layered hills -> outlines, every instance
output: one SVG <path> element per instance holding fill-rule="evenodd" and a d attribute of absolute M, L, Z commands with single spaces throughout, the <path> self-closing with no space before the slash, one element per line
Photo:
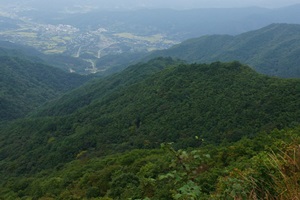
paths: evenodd
<path fill-rule="evenodd" d="M 223 35 L 210 35 L 188 40 L 167 50 L 158 51 L 153 53 L 150 57 L 163 56 L 169 56 L 179 58 L 191 62 L 202 62 L 225 61 L 237 60 L 247 64 L 254 68 L 258 72 L 272 76 L 287 77 L 300 77 L 299 57 L 300 47 L 299 49 L 300 39 L 299 35 L 300 31 L 300 25 L 294 24 L 273 24 L 258 30 L 252 31 L 235 36 Z"/>
<path fill-rule="evenodd" d="M 291 24 L 273 24 L 264 28 L 234 36 L 228 35 L 212 35 L 188 40 L 169 49 L 152 53 L 142 62 L 137 62 L 145 53 L 141 52 L 136 54 L 126 47 L 126 53 L 107 55 L 95 50 L 96 56 L 84 52 L 76 58 L 65 55 L 45 55 L 32 48 L 7 42 L 0 42 L 0 199 L 92 199 L 96 200 L 129 199 L 271 199 L 293 199 L 299 195 L 300 115 L 299 45 L 300 26 Z M 76 14 L 60 20 L 67 20 L 84 29 L 85 21 L 96 13 Z M 113 19 L 128 15 L 133 18 L 123 18 L 141 25 L 149 24 L 147 31 L 153 31 L 151 24 L 161 16 L 143 21 L 124 11 Z M 86 67 L 94 73 L 102 67 L 101 73 L 108 76 L 95 78 L 65 72 L 58 68 L 80 73 L 89 73 Z M 138 37 L 123 32 L 122 23 L 114 37 Z M 160 27 L 173 31 L 168 21 L 163 21 Z M 95 41 L 80 36 L 80 42 L 87 41 L 99 47 Z M 109 74 L 122 69 L 132 62 L 137 63 L 114 75 Z M 175 11 L 158 10 L 162 17 Z M 198 10 L 190 11 L 189 17 L 199 16 Z M 264 9 L 250 8 L 262 16 Z M 286 15 L 285 9 L 278 9 L 276 13 L 283 12 L 279 19 Z M 154 11 L 134 11 L 147 15 Z M 93 34 L 106 34 L 103 28 Z M 196 33 L 201 27 L 195 26 L 192 32 Z M 118 46 L 111 45 L 112 50 L 118 50 Z M 182 17 L 179 29 L 185 22 Z M 138 26 L 131 26 L 140 33 Z M 58 26 L 62 28 L 71 28 L 68 26 Z M 56 31 L 57 27 L 49 27 Z"/>
<path fill-rule="evenodd" d="M 105 199 L 116 199 L 149 197 L 170 200 L 175 193 L 183 195 L 180 191 L 180 186 L 199 188 L 187 192 L 186 196 L 193 195 L 198 189 L 206 200 L 219 188 L 219 195 L 226 195 L 226 190 L 219 184 L 226 183 L 226 179 L 217 179 L 238 167 L 241 171 L 247 166 L 261 174 L 265 168 L 262 163 L 266 161 L 268 148 L 275 146 L 287 139 L 297 138 L 300 115 L 299 108 L 300 83 L 298 79 L 280 79 L 259 74 L 249 67 L 238 62 L 203 64 L 188 64 L 168 58 L 160 58 L 132 66 L 118 74 L 93 81 L 65 95 L 59 100 L 51 102 L 39 111 L 24 119 L 1 125 L 0 134 L 0 155 L 1 183 L 0 196 L 6 198 L 43 198 L 62 199 L 71 197 L 92 199 L 101 196 Z M 157 150 L 137 150 L 121 155 L 107 156 L 137 149 L 151 149 L 159 147 L 162 142 L 168 153 Z M 178 149 L 190 148 L 195 150 L 189 153 Z M 251 166 L 246 164 L 251 157 L 255 160 Z M 170 181 L 174 176 L 179 176 L 178 182 Z M 291 132 L 277 131 L 291 127 Z M 189 171 L 186 165 L 197 171 Z M 266 175 L 261 179 L 270 181 Z M 173 148 L 167 145 L 174 141 Z M 200 174 L 193 178 L 194 173 Z M 260 156 L 254 157 L 260 152 Z M 166 187 L 159 185 L 164 183 Z"/>
<path fill-rule="evenodd" d="M 0 57 L 0 114 L 0 121 L 9 120 L 23 117 L 31 111 L 32 111 L 39 106 L 52 99 L 57 98 L 64 93 L 81 85 L 87 81 L 89 77 L 79 76 L 81 75 L 67 73 L 59 69 L 31 60 L 25 59 L 21 57 L 15 57 L 11 55 L 13 50 L 9 51 L 1 49 L 1 54 L 5 54 Z M 16 55 L 18 54 L 16 50 Z"/>
<path fill-rule="evenodd" d="M 218 62 L 210 64 L 180 64 L 176 66 L 172 60 L 152 60 L 149 64 L 135 65 L 131 70 L 131 77 L 135 77 L 131 83 L 123 84 L 113 76 L 109 79 L 96 81 L 85 86 L 74 92 L 70 96 L 62 97 L 68 99 L 69 103 L 62 106 L 56 103 L 49 115 L 37 116 L 12 123 L 1 129 L 1 165 L 2 173 L 27 173 L 55 167 L 75 159 L 76 155 L 83 151 L 87 151 L 90 156 L 101 156 L 138 148 L 151 148 L 158 147 L 161 142 L 175 142 L 177 148 L 201 146 L 202 143 L 194 139 L 196 136 L 212 144 L 218 144 L 224 141 L 237 141 L 245 136 L 253 137 L 257 132 L 296 126 L 299 122 L 300 114 L 298 110 L 299 104 L 300 85 L 299 80 L 271 78 L 258 74 L 248 67 L 236 62 L 223 64 Z M 139 73 L 141 65 L 151 71 L 152 63 L 161 64 L 161 70 L 151 75 Z M 65 106 L 71 106 L 69 111 L 67 107 L 64 114 L 60 113 Z M 72 104 L 78 101 L 80 106 Z M 168 62 L 173 64 L 168 66 Z M 74 100 L 70 99 L 73 95 Z"/>

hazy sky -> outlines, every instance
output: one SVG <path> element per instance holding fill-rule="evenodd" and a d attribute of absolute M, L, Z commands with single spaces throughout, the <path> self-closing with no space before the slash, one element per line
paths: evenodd
<path fill-rule="evenodd" d="M 204 8 L 211 7 L 244 7 L 255 6 L 273 8 L 282 7 L 300 3 L 300 0 L 149 0 L 143 2 L 148 2 L 149 5 L 151 1 L 153 5 L 158 5 L 166 7 L 170 7 L 174 6 L 179 8 L 183 8 L 188 7 L 186 8 L 201 7 L 206 7 Z"/>
<path fill-rule="evenodd" d="M 295 4 L 300 4 L 300 0 L 50 0 L 17 0 L 13 1 L 9 0 L 0 0 L 0 5 L 7 2 L 8 4 L 13 3 L 21 4 L 23 3 L 27 5 L 33 5 L 37 7 L 52 8 L 60 8 L 82 6 L 89 6 L 95 8 L 125 8 L 129 9 L 134 8 L 171 8 L 180 9 L 203 8 L 208 8 L 241 7 L 247 7 L 254 6 L 270 8 L 275 8 L 289 6 Z"/>

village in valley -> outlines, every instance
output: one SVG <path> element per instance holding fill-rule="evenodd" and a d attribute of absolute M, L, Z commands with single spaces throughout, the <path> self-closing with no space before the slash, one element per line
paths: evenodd
<path fill-rule="evenodd" d="M 0 12 L 0 27 L 2 25 L 10 28 L 0 29 L 0 39 L 2 40 L 24 45 L 31 46 L 46 54 L 65 54 L 70 56 L 79 57 L 83 55 L 86 57 L 92 57 L 99 58 L 104 55 L 124 53 L 124 51 L 137 52 L 146 52 L 148 51 L 167 48 L 177 43 L 176 41 L 169 40 L 166 35 L 159 33 L 148 35 L 139 35 L 139 33 L 120 32 L 116 26 L 108 27 L 102 27 L 99 21 L 99 25 L 88 29 L 83 29 L 67 24 L 47 24 L 35 21 L 29 18 L 17 15 L 14 10 L 10 14 L 8 10 L 4 12 Z"/>

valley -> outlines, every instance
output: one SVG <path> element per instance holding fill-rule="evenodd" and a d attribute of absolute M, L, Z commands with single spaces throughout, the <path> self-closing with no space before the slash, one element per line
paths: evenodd
<path fill-rule="evenodd" d="M 17 0 L 13 2 L 2 0 L 0 4 L 0 199 L 7 200 L 166 200 L 232 200 L 249 199 L 284 200 L 299 199 L 300 195 L 300 56 L 300 5 L 276 8 L 266 8 L 254 7 L 174 9 L 166 8 L 152 9 L 144 7 L 143 1 L 129 0 L 110 2 L 87 0 L 42 2 L 37 0 Z M 134 2 L 134 6 L 124 3 Z"/>
<path fill-rule="evenodd" d="M 82 74 L 94 73 L 99 72 L 103 74 L 107 74 L 121 70 L 141 59 L 151 51 L 166 49 L 172 46 L 188 39 L 206 35 L 217 34 L 235 35 L 258 29 L 273 23 L 300 23 L 298 15 L 300 9 L 299 5 L 277 9 L 267 9 L 254 7 L 244 8 L 242 13 L 240 9 L 198 9 L 188 10 L 154 9 L 120 10 L 116 9 L 108 10 L 97 10 L 97 8 L 90 10 L 78 11 L 78 8 L 59 8 L 39 11 L 36 7 L 29 7 L 29 3 L 23 4 L 5 3 L 0 8 L 0 14 L 1 18 L 0 25 L 0 39 L 2 40 L 33 47 L 40 51 L 49 55 L 61 55 L 81 61 L 81 66 L 74 67 L 72 63 L 62 64 L 54 64 L 66 71 Z M 111 62 L 107 61 L 106 57 L 113 58 L 117 62 Z M 89 60 L 97 64 L 94 68 Z"/>
<path fill-rule="evenodd" d="M 15 30 L 7 30 L 0 33 L 0 39 L 9 41 L 20 44 L 34 47 L 38 50 L 46 54 L 63 54 L 79 58 L 96 60 L 101 58 L 101 56 L 110 55 L 116 55 L 129 51 L 133 53 L 138 52 L 147 52 L 151 50 L 166 48 L 176 43 L 166 39 L 161 35 L 145 36 L 147 37 L 133 35 L 128 33 L 120 33 L 110 32 L 103 28 L 98 28 L 97 30 L 85 32 L 69 25 L 64 25 L 60 24 L 56 26 L 48 24 L 49 25 L 25 23 L 21 25 L 19 29 Z M 70 68 L 70 72 L 75 70 Z M 93 71 L 95 74 L 97 71 Z"/>
<path fill-rule="evenodd" d="M 78 28 L 74 26 L 66 24 L 51 24 L 41 23 L 25 16 L 20 16 L 12 10 L 12 13 L 6 13 L 2 16 L 12 16 L 12 18 L 3 17 L 2 23 L 9 23 L 13 18 L 14 28 L 0 31 L 0 39 L 2 40 L 33 47 L 46 54 L 62 54 L 73 57 L 82 59 L 87 61 L 92 60 L 95 62 L 102 57 L 108 55 L 118 55 L 127 52 L 135 53 L 146 52 L 159 49 L 165 49 L 179 42 L 178 41 L 172 40 L 163 35 L 158 33 L 154 34 L 141 35 L 137 32 L 133 33 L 122 32 L 118 31 L 118 27 L 114 28 L 115 25 L 105 26 L 98 25 L 88 29 Z M 95 73 L 99 70 L 91 65 L 90 68 L 84 69 L 89 73 Z M 69 68 L 68 70 L 72 72 L 76 72 L 76 69 Z"/>

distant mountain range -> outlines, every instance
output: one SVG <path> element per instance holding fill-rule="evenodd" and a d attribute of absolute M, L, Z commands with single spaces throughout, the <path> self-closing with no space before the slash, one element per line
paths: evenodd
<path fill-rule="evenodd" d="M 287 77 L 300 77 L 300 25 L 292 24 L 273 24 L 258 30 L 248 32 L 236 36 L 224 35 L 209 35 L 194 39 L 188 40 L 167 50 L 157 51 L 150 54 L 149 58 L 153 58 L 159 56 L 169 56 L 185 60 L 189 62 L 207 63 L 217 61 L 229 61 L 236 60 L 250 65 L 258 72 L 272 76 Z"/>
<path fill-rule="evenodd" d="M 125 52 L 121 54 L 107 55 L 95 61 L 94 67 L 100 72 L 99 75 L 108 75 L 115 72 L 120 71 L 132 64 L 136 63 L 141 60 L 148 60 L 156 57 L 165 56 L 175 57 L 190 62 L 200 62 L 229 61 L 236 60 L 248 64 L 257 71 L 266 75 L 284 77 L 300 77 L 299 57 L 300 29 L 300 25 L 296 24 L 281 24 L 273 24 L 263 28 L 254 31 L 250 31 L 236 36 L 228 35 L 208 35 L 185 41 L 166 50 L 155 51 L 148 54 L 141 52 L 137 53 Z M 74 70 L 74 72 L 85 74 L 90 72 L 86 70 L 91 68 L 91 63 L 86 60 L 61 54 L 47 55 L 41 53 L 33 48 L 19 45 L 7 42 L 0 42 L 0 45 L 7 50 L 0 50 L 0 55 L 4 55 L 11 54 L 12 51 L 19 56 L 27 57 L 31 57 L 31 59 L 50 64 L 66 71 Z M 10 53 L 5 52 L 10 48 Z"/>
<path fill-rule="evenodd" d="M 82 30 L 91 29 L 105 28 L 110 31 L 119 32 L 127 32 L 143 36 L 157 34 L 163 34 L 168 39 L 179 41 L 210 34 L 227 34 L 234 35 L 261 28 L 273 23 L 283 23 L 300 24 L 300 4 L 276 9 L 271 9 L 255 7 L 241 8 L 209 8 L 182 10 L 162 9 L 142 9 L 125 11 L 111 10 L 113 11 L 97 10 L 84 13 L 73 13 L 73 14 L 50 12 L 47 14 L 37 11 L 23 12 L 18 14 L 29 17 L 39 22 L 55 24 L 69 24 Z"/>
<path fill-rule="evenodd" d="M 266 1 L 262 3 L 258 2 L 254 3 L 244 2 L 235 2 L 235 4 L 228 2 L 219 2 L 216 5 L 216 1 L 206 1 L 206 2 L 194 0 L 177 1 L 169 0 L 162 1 L 158 0 L 146 1 L 148 0 L 116 0 L 112 1 L 108 0 L 63 0 L 65 1 L 54 0 L 51 2 L 47 2 L 36 0 L 17 0 L 13 1 L 5 0 L 0 1 L 5 5 L 18 5 L 25 6 L 28 8 L 44 10 L 49 11 L 58 11 L 60 12 L 65 11 L 82 12 L 87 12 L 93 10 L 130 10 L 147 8 L 150 9 L 169 8 L 174 9 L 183 10 L 199 8 L 211 8 L 218 7 L 216 8 L 239 7 L 248 7 L 252 5 L 256 5 L 264 7 L 282 7 L 286 5 L 291 5 L 291 2 L 281 2 L 271 3 Z M 293 2 L 296 3 L 296 1 Z"/>
<path fill-rule="evenodd" d="M 208 35 L 185 41 L 168 49 L 159 51 L 155 51 L 151 53 L 142 60 L 148 60 L 156 57 L 167 56 L 175 57 L 190 62 L 200 62 L 229 61 L 236 60 L 249 65 L 259 72 L 268 75 L 289 78 L 296 77 L 300 77 L 299 57 L 300 29 L 300 25 L 296 24 L 273 24 L 257 30 L 244 33 L 235 36 L 229 35 Z M 88 73 L 87 69 L 91 68 L 90 63 L 83 59 L 60 54 L 48 55 L 43 54 L 32 48 L 18 45 L 6 42 L 1 42 L 0 45 L 8 49 L 12 49 L 20 56 L 26 57 L 44 62 L 68 71 L 73 70 L 78 73 Z M 107 75 L 119 71 L 125 68 L 129 65 L 137 62 L 147 54 L 141 52 L 137 53 L 127 52 L 121 54 L 105 55 L 94 64 L 97 69 L 102 71 L 98 74 Z M 4 50 L 1 54 L 5 55 Z"/>

